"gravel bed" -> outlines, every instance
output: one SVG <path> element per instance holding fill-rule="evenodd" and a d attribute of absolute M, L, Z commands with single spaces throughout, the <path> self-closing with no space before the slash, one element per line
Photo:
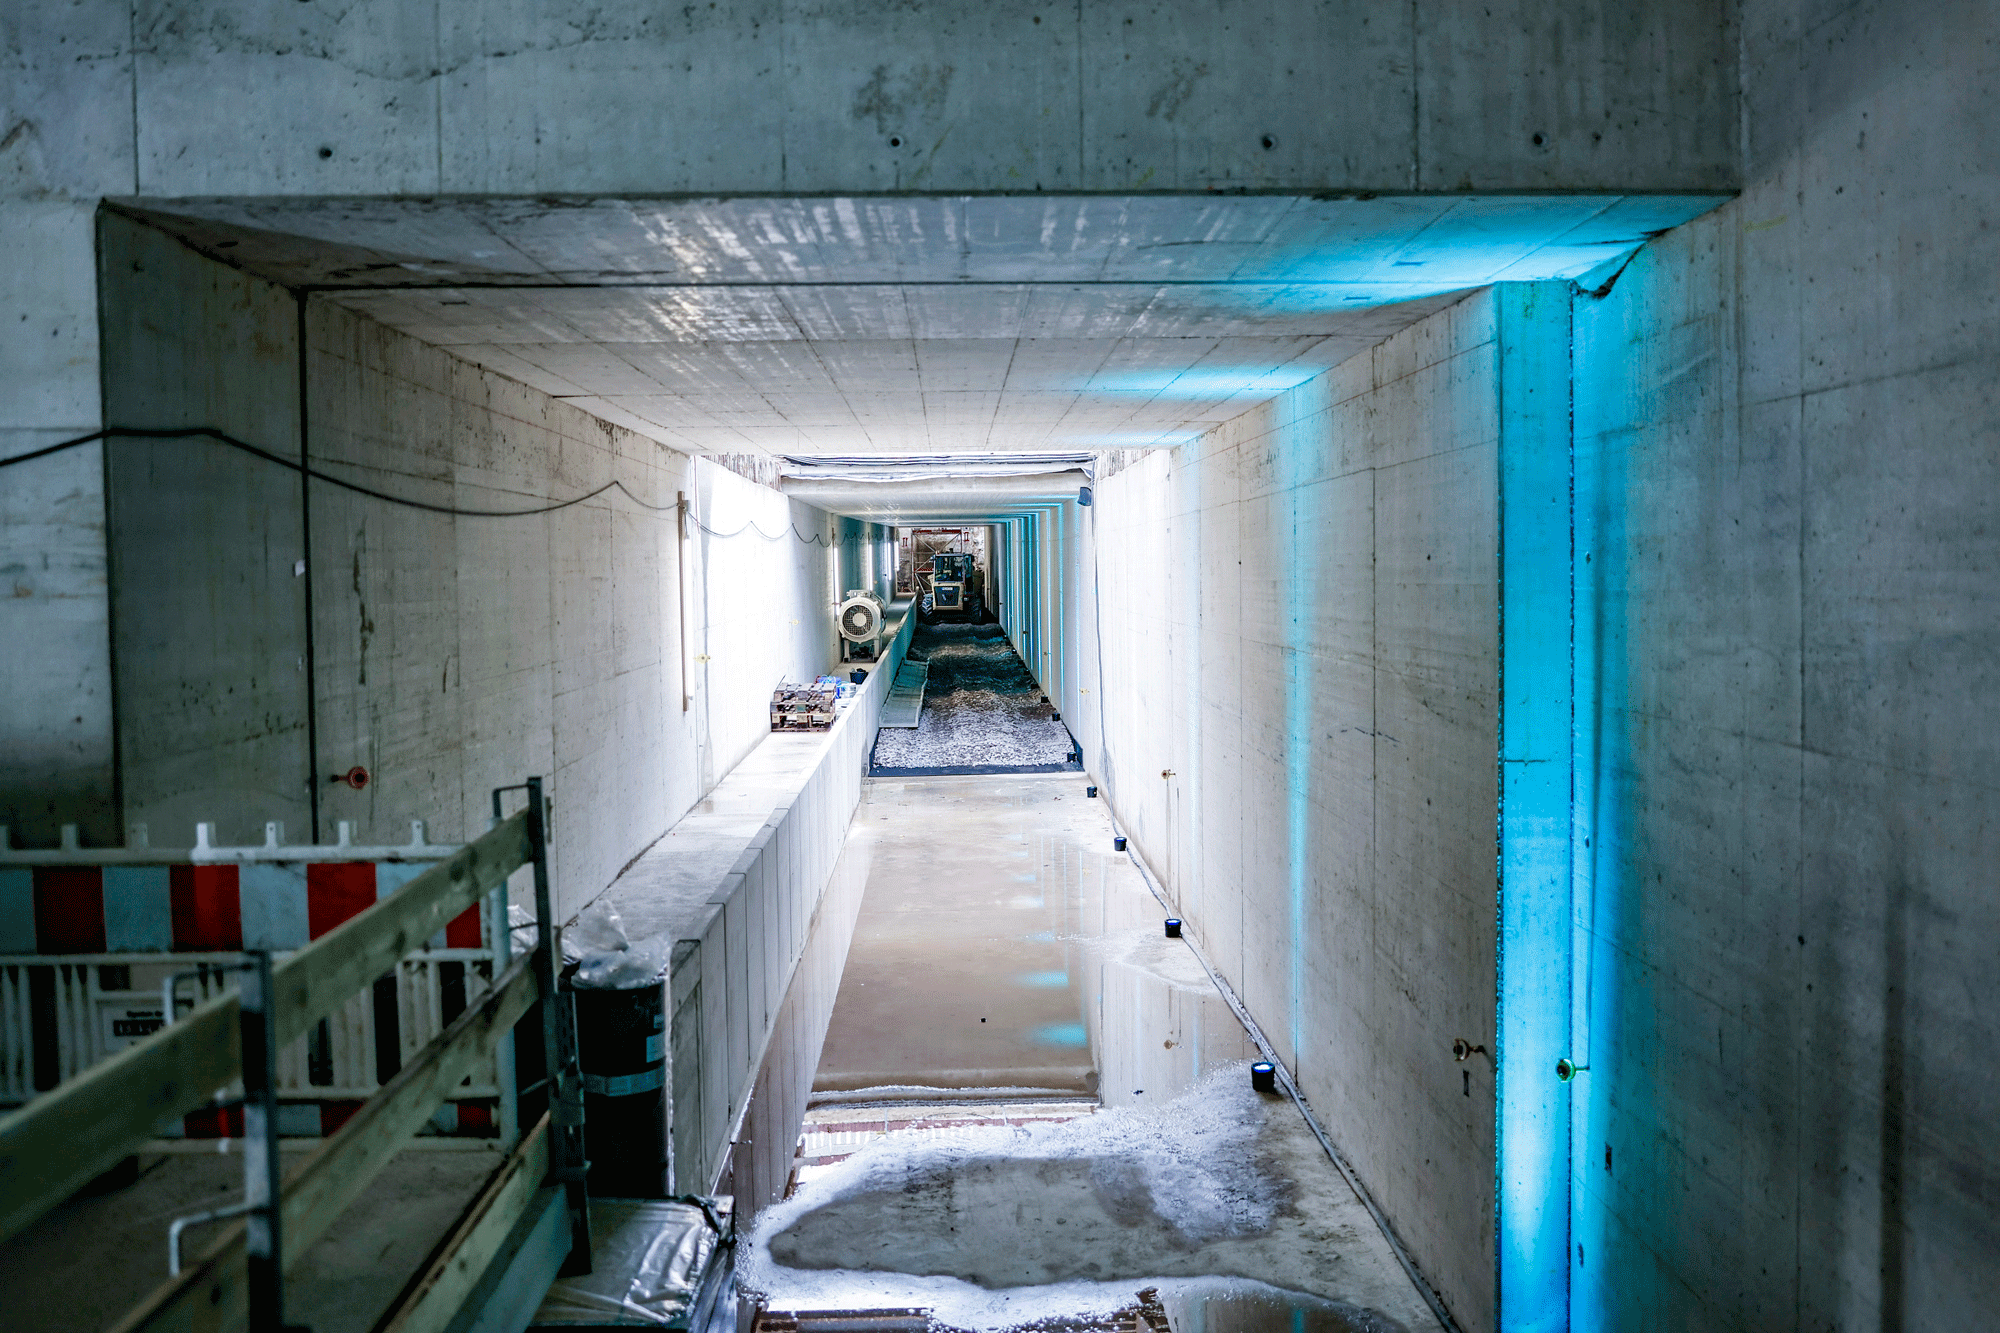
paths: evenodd
<path fill-rule="evenodd" d="M 877 767 L 897 769 L 955 768 L 975 766 L 1018 767 L 1063 764 L 1071 757 L 1072 737 L 1047 702 L 1040 701 L 1038 688 L 999 625 L 919 625 L 909 656 L 929 663 L 928 685 L 917 729 L 884 729 L 879 732 L 873 760 Z"/>

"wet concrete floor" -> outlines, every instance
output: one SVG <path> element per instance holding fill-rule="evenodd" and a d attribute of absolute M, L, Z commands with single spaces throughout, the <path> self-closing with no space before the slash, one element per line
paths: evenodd
<path fill-rule="evenodd" d="M 1043 1124 L 981 1125 L 941 1134 L 937 1122 L 869 1138 L 757 1218 L 744 1276 L 777 1310 L 925 1308 L 943 1325 L 989 1330 L 1132 1311 L 1143 1289 L 1178 1333 L 1438 1328 L 1435 1318 L 1368 1213 L 1291 1102 L 1250 1089 L 1247 1064 L 1258 1052 L 1184 941 L 1165 938 L 1162 909 L 1129 859 L 1113 852 L 1109 811 L 1071 774 L 871 781 L 856 817 L 875 851 L 814 1088 L 817 1105 L 959 1106 L 1022 1100 L 1025 1089 L 1096 1098 L 1095 1114 Z"/>

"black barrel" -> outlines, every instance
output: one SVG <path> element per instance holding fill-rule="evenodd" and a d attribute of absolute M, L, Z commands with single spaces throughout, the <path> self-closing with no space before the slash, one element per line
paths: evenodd
<path fill-rule="evenodd" d="M 664 982 L 633 989 L 575 989 L 578 1050 L 585 1088 L 585 1135 L 590 1168 L 586 1189 L 594 1196 L 626 1198 L 661 1198 L 666 1196 L 666 1047 Z"/>

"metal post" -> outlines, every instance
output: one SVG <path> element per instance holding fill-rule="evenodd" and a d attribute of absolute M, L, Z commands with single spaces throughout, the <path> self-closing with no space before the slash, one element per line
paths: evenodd
<path fill-rule="evenodd" d="M 527 778 L 528 805 L 527 820 L 539 930 L 535 966 L 542 997 L 544 1055 L 547 1069 L 552 1142 L 551 1177 L 565 1189 L 571 1218 L 572 1245 L 559 1274 L 563 1276 L 585 1275 L 592 1271 L 591 1240 L 588 1212 L 582 1088 L 577 1053 L 573 1002 L 557 989 L 554 916 L 548 872 L 545 819 L 546 810 L 540 777 Z"/>
<path fill-rule="evenodd" d="M 498 1149 L 503 1153 L 511 1153 L 518 1146 L 520 1133 L 516 1059 L 514 1033 L 510 1030 L 503 1033 L 496 1044 L 494 1053 L 498 1092 Z M 512 960 L 512 946 L 507 885 L 503 883 L 487 897 L 486 912 L 493 955 L 493 981 L 498 982 Z"/>
<path fill-rule="evenodd" d="M 284 1333 L 280 1166 L 275 1069 L 275 1045 L 272 1039 L 273 994 L 270 952 L 248 950 L 239 996 L 244 1097 L 244 1205 L 246 1212 L 246 1253 L 249 1326 L 253 1333 Z"/>
<path fill-rule="evenodd" d="M 518 1146 L 521 1132 L 516 1057 L 515 1034 L 510 1030 L 501 1036 L 495 1047 L 495 1061 L 498 1091 L 499 1151 L 509 1154 Z M 508 883 L 504 880 L 488 895 L 486 907 L 489 935 L 494 956 L 493 979 L 497 982 L 512 959 L 510 896 Z M 502 821 L 502 793 L 509 788 L 495 788 L 492 793 L 492 813 L 489 828 L 495 827 Z"/>

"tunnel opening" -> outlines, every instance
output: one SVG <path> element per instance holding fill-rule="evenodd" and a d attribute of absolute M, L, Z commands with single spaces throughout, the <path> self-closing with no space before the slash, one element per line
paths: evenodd
<path fill-rule="evenodd" d="M 1088 1104 L 1119 1143 L 965 1155 L 956 1143 L 915 1194 L 952 1194 L 966 1162 L 1048 1238 L 1090 1237 L 987 1274 L 984 1244 L 918 1257 L 911 1227 L 864 1221 L 904 1248 L 874 1264 L 893 1283 L 919 1279 L 1051 1289 L 1038 1318 L 1133 1320 L 1138 1280 L 1167 1280 L 1171 1309 L 1203 1310 L 1209 1241 L 1266 1237 L 1276 1249 L 1247 1265 L 1274 1289 L 1337 1305 L 1366 1288 L 1370 1309 L 1419 1326 L 1436 1314 L 1388 1241 L 1331 1275 L 1305 1268 L 1260 1208 L 1310 1185 L 1346 1210 L 1367 1209 L 1295 1110 L 1243 1099 L 1248 1061 L 1273 1056 L 1206 977 L 1152 944 L 1161 910 L 1134 855 L 1175 853 L 1132 796 L 1106 719 L 1106 631 L 1128 655 L 1137 605 L 1104 607 L 1105 579 L 1143 551 L 1098 537 L 1104 499 L 1148 459 L 1322 374 L 1390 330 L 1449 310 L 1462 277 L 1380 286 L 1366 310 L 1281 299 L 1253 309 L 1220 271 L 1162 295 L 1126 281 L 1085 283 L 1064 315 L 983 287 L 910 323 L 885 307 L 818 320 L 804 291 L 726 285 L 675 315 L 686 294 L 613 286 L 362 280 L 288 289 L 259 275 L 328 263 L 222 221 L 119 213 L 103 223 L 126 297 L 251 312 L 246 327 L 153 319 L 117 331 L 107 384 L 119 415 L 185 417 L 214 398 L 172 368 L 193 361 L 267 391 L 232 402 L 232 432 L 297 432 L 298 468 L 201 475 L 178 443 L 127 441 L 112 453 L 114 547 L 125 597 L 158 591 L 160 606 L 120 621 L 128 638 L 164 619 L 219 615 L 187 601 L 186 568 L 155 561 L 176 535 L 154 521 L 163 497 L 202 509 L 232 487 L 261 491 L 235 544 L 199 552 L 196 568 L 242 565 L 254 547 L 300 543 L 308 556 L 257 590 L 256 613 L 296 633 L 304 680 L 266 684 L 303 723 L 236 758 L 250 769 L 369 760 L 368 804 L 313 783 L 304 823 L 358 815 L 362 828 L 422 795 L 377 718 L 413 718 L 443 739 L 458 725 L 418 696 L 409 661 L 444 654 L 437 695 L 496 672 L 495 626 L 535 600 L 487 573 L 545 576 L 548 602 L 521 638 L 553 643 L 555 735 L 565 734 L 598 666 L 679 700 L 657 728 L 611 727 L 626 764 L 593 809 L 567 870 L 623 911 L 631 943 L 674 942 L 659 982 L 661 1144 L 613 1143 L 615 1115 L 596 1117 L 605 1157 L 634 1160 L 611 1195 L 727 1194 L 746 1235 L 785 1200 L 802 1125 L 826 1107 L 890 1095 L 931 1110 L 1033 1096 Z M 821 893 L 843 804 L 886 809 L 889 787 L 895 784 L 915 859 L 907 885 L 861 867 L 843 909 Z M 788 449 L 872 431 L 885 442 L 876 459 L 738 450 L 746 418 L 808 420 L 795 342 L 806 344 L 855 422 L 785 429 Z M 1250 1207 L 1249 1231 L 1190 1239 L 1191 1205 L 1160 1176 L 1161 1160 L 1195 1158 L 1199 1204 Z M 760 704 L 776 686 L 839 684 L 843 697 L 807 726 L 765 730 Z M 906 462 L 889 442 L 917 410 L 942 420 L 992 396 L 984 427 L 924 435 L 953 448 Z M 185 798 L 135 745 L 131 803 L 164 824 L 183 818 Z M 881 627 L 867 654 L 850 653 L 834 611 L 860 594 L 876 598 Z M 1182 1254 L 1179 1265 L 1089 1257 L 1133 1227 Z M 870 725 L 912 667 L 927 678 L 914 729 Z M 611 814 L 643 803 L 687 812 L 648 848 Z M 868 906 L 906 891 L 925 929 L 900 940 Z M 796 1275 L 847 1262 L 803 1243 L 764 1251 Z M 907 582 L 897 535 L 953 534 Z M 454 420 L 450 446 L 382 411 L 391 383 L 413 421 Z M 1235 1161 L 1173 1135 L 1221 1117 Z M 1085 881 L 1117 874 L 1129 902 L 1091 909 Z M 1141 647 L 1121 664 L 1139 678 L 1166 678 L 1171 658 Z M 915 395 L 870 421 L 863 404 L 909 383 Z M 226 656 L 266 650 L 223 627 L 210 641 Z M 823 1226 L 844 1234 L 850 1201 L 828 1196 Z M 519 518 L 561 513 L 524 549 Z M 1062 803 L 1074 828 L 1020 825 Z M 645 381 L 609 397 L 616 361 Z M 643 312 L 646 342 L 614 341 Z M 153 705 L 158 683 L 133 679 L 130 694 Z M 880 284 L 906 306 L 921 284 Z M 901 1013 L 863 994 L 900 991 Z M 778 1040 L 792 1006 L 796 1050 Z"/>
<path fill-rule="evenodd" d="M 1480 208 L 1377 208 L 1377 200 L 1172 199 L 1105 223 L 1086 202 L 964 199 L 870 205 L 866 243 L 828 230 L 812 262 L 779 261 L 771 217 L 817 226 L 790 201 L 607 203 L 568 219 L 615 252 L 632 218 L 684 229 L 700 259 L 676 280 L 584 281 L 552 260 L 498 280 L 461 258 L 363 262 L 275 227 L 325 228 L 283 203 L 248 227 L 231 205 L 106 209 L 107 414 L 165 430 L 199 417 L 242 445 L 131 437 L 106 444 L 125 813 L 164 829 L 192 823 L 212 787 L 190 779 L 189 733 L 225 715 L 243 724 L 204 755 L 264 809 L 367 837 L 413 810 L 439 811 L 441 837 L 477 835 L 454 790 L 548 761 L 560 917 L 617 908 L 633 951 L 659 958 L 644 1068 L 582 1071 L 611 1081 L 651 1077 L 659 1116 L 598 1134 L 638 1164 L 616 1196 L 730 1197 L 734 1227 L 763 1264 L 740 1288 L 779 1324 L 918 1309 L 952 1327 L 1452 1327 L 1436 1286 L 1402 1246 L 1412 1190 L 1445 1189 L 1466 1208 L 1492 1197 L 1498 1115 L 1494 1066 L 1438 1051 L 1505 1049 L 1477 1016 L 1495 992 L 1479 906 L 1445 930 L 1375 881 L 1460 886 L 1492 855 L 1499 501 L 1521 514 L 1552 500 L 1571 295 L 1557 278 L 1604 262 L 1603 215 L 1705 202 L 1519 201 L 1507 229 Z M 443 203 L 416 218 L 403 200 L 371 205 L 373 243 L 443 253 L 495 231 L 535 244 L 528 215 Z M 995 1107 L 1087 1106 L 1032 1123 L 898 1129 L 839 1163 L 802 1158 L 802 1143 L 838 1113 L 992 1120 Z M 934 254 L 910 210 L 972 236 L 1108 228 L 1098 254 L 1037 260 Z M 1490 1224 L 1424 1235 L 1426 1254 L 1455 1284 L 1482 1283 Z M 1340 954 L 1369 910 L 1392 916 L 1397 967 Z M 1337 1152 L 1309 1099 L 1344 1116 L 1388 1208 Z M 1498 1125 L 1507 1152 L 1567 1150 L 1524 1110 Z M 1378 1059 L 1397 1071 L 1395 1106 L 1370 1104 L 1350 1071 Z M 1549 671 L 1561 644 L 1510 635 L 1511 663 Z M 774 692 L 818 693 L 804 725 L 771 726 Z M 1567 572 L 1557 559 L 1519 565 L 1545 602 Z M 183 642 L 178 676 L 144 670 L 149 644 Z M 922 678 L 913 727 L 885 720 L 912 674 Z M 1248 226 L 1262 258 L 1202 238 Z M 864 653 L 847 632 L 857 601 L 875 607 Z M 1248 1077 L 1252 1061 L 1281 1070 L 1282 1101 Z M 1388 1027 L 1413 1033 L 1410 1055 L 1370 1045 Z M 1328 224 L 1375 234 L 1329 251 Z"/>
<path fill-rule="evenodd" d="M 1990 1325 L 1996 1222 L 2000 768 L 2000 404 L 1994 3 L 1490 3 L 449 5 L 96 2 L 7 7 L 0 139 L 0 1268 L 6 1331 L 204 1326 L 346 1333 L 521 1333 L 557 1274 L 602 1262 L 600 1295 L 696 1333 L 1004 1325 L 1016 1291 L 1042 1327 L 1229 1333 L 1234 1310 L 1138 1270 L 1270 1255 L 1298 1219 L 1195 1242 L 1176 1224 L 1212 1217 L 1168 1146 L 1235 1103 L 1153 1107 L 1191 1050 L 1159 1026 L 1226 1011 L 1201 1041 L 1233 1041 L 1322 1147 L 1310 1180 L 1272 1121 L 1227 1141 L 1290 1166 L 1235 1179 L 1250 1223 L 1281 1176 L 1306 1197 L 1338 1175 L 1365 1213 L 1326 1252 L 1389 1258 L 1339 1289 L 1273 1288 L 1446 1330 L 1972 1328 Z M 983 530 L 991 623 L 1081 752 L 1080 772 L 877 775 L 876 733 L 948 673 L 897 545 L 915 529 Z M 859 1272 L 875 1285 L 758 1309 L 621 1288 L 611 1260 L 758 1226 L 798 1209 L 767 1241 L 804 1283 Z M 1091 1104 L 1065 1125 L 990 1125 L 796 1176 L 801 1125 L 870 1102 L 885 1110 Z M 642 1022 L 563 1052 L 565 995 L 544 952 L 614 906 L 649 993 Z M 1097 856 L 1156 895 L 1130 940 L 1061 910 Z M 1099 1261 L 1104 1290 L 895 1287 L 873 1233 L 922 1281 L 1058 1277 Z M 1330 1326 L 1324 1309 L 1274 1294 L 1294 1333 Z"/>

